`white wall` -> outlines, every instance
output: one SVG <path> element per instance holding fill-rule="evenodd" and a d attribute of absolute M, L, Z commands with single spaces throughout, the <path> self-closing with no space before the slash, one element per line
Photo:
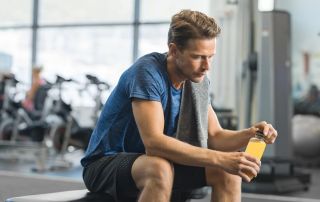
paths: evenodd
<path fill-rule="evenodd" d="M 250 22 L 248 13 L 249 5 L 249 0 L 244 0 L 240 1 L 236 4 L 227 4 L 226 1 L 217 0 L 213 0 L 211 6 L 211 13 L 221 27 L 222 31 L 217 43 L 217 53 L 214 59 L 212 69 L 209 75 L 211 82 L 211 90 L 214 94 L 214 104 L 218 107 L 229 108 L 233 109 L 236 113 L 240 113 L 241 103 L 242 74 L 243 62 L 245 58 L 247 58 L 249 51 L 249 24 Z"/>

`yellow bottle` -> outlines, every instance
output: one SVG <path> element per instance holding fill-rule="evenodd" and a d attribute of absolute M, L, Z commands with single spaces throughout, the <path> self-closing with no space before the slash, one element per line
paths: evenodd
<path fill-rule="evenodd" d="M 256 135 L 250 139 L 245 151 L 247 153 L 255 157 L 260 160 L 261 160 L 262 157 L 266 147 L 266 143 L 264 141 L 264 135 L 262 132 L 258 131 L 257 131 Z M 250 178 L 251 180 L 254 176 L 250 173 L 248 173 L 248 175 Z"/>

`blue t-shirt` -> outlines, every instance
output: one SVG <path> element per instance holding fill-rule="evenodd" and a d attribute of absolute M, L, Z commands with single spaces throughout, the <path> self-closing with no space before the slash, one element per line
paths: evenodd
<path fill-rule="evenodd" d="M 180 105 L 181 93 L 182 89 L 175 89 L 172 85 L 167 73 L 167 69 L 166 54 L 152 53 L 142 57 L 138 60 L 128 69 L 123 73 L 119 80 L 117 85 L 109 97 L 104 106 L 95 128 L 92 134 L 85 156 L 81 161 L 82 166 L 86 166 L 90 163 L 103 156 L 110 155 L 121 152 L 145 153 L 145 149 L 143 144 L 133 115 L 131 102 L 133 98 L 136 98 L 153 101 L 161 102 L 164 113 L 165 124 L 163 133 L 172 137 L 176 131 Z"/>

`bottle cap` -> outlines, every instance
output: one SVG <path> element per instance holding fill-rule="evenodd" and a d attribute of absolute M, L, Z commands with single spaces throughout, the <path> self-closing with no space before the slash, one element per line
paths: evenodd
<path fill-rule="evenodd" d="M 260 139 L 264 139 L 265 136 L 262 131 L 257 131 L 255 135 L 256 137 Z"/>

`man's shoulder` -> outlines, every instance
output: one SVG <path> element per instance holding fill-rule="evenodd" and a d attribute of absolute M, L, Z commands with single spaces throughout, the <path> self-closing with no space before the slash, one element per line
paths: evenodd
<path fill-rule="evenodd" d="M 166 53 L 152 52 L 147 54 L 146 54 L 139 58 L 142 58 L 140 59 L 147 58 L 158 59 L 158 60 L 160 59 L 161 60 L 165 58 L 166 58 Z"/>
<path fill-rule="evenodd" d="M 138 60 L 137 61 L 134 66 L 137 70 L 140 75 L 147 74 L 149 74 L 153 76 L 151 77 L 157 76 L 164 75 L 166 71 L 166 58 L 165 54 L 158 53 L 154 52 L 146 55 L 142 57 Z"/>
<path fill-rule="evenodd" d="M 166 68 L 166 57 L 164 54 L 158 53 L 150 53 L 138 59 L 129 69 L 124 72 L 120 78 L 121 83 L 132 84 L 136 83 L 136 82 L 145 84 L 150 83 L 162 85 L 167 83 L 168 77 L 167 79 Z"/>
<path fill-rule="evenodd" d="M 139 64 L 153 65 L 158 66 L 162 66 L 166 64 L 166 54 L 162 53 L 154 52 L 145 55 L 138 59 L 136 63 Z"/>

